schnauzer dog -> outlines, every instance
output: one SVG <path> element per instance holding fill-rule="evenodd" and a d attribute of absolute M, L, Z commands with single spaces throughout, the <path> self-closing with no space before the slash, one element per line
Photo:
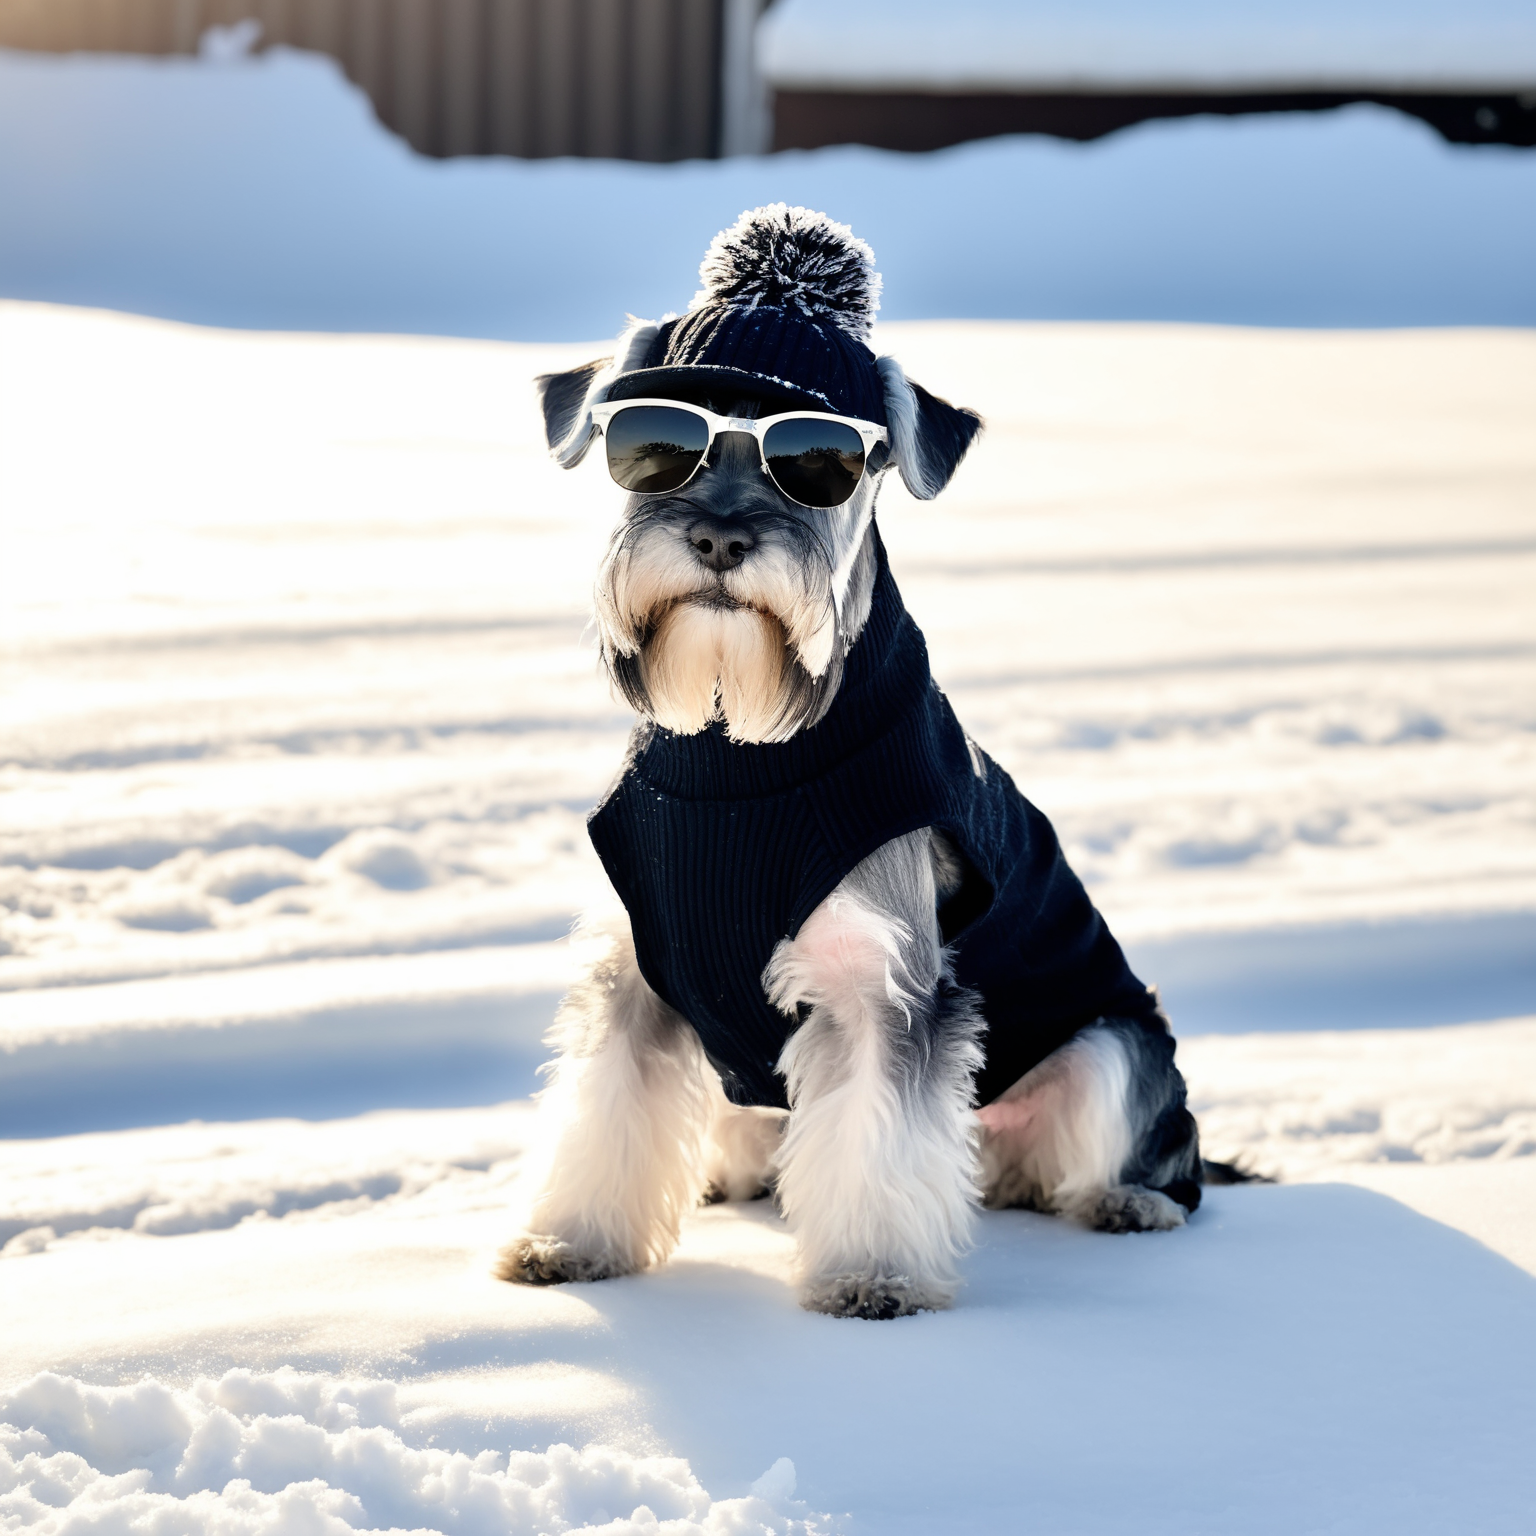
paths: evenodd
<path fill-rule="evenodd" d="M 539 380 L 549 445 L 568 468 L 601 436 L 613 478 L 630 493 L 596 581 L 596 626 L 610 679 L 640 716 L 622 770 L 588 827 L 624 911 L 578 930 L 587 965 L 557 1018 L 550 1083 L 541 1098 L 547 1162 L 535 1179 L 526 1230 L 503 1253 L 499 1275 L 534 1285 L 622 1275 L 664 1261 L 700 1199 L 749 1199 L 772 1189 L 798 1240 L 802 1304 L 835 1315 L 882 1319 L 952 1304 L 977 1205 L 1032 1207 L 1116 1233 L 1176 1228 L 1199 1203 L 1203 1170 L 1170 1032 L 1153 993 L 1138 980 L 1064 859 L 1049 823 L 962 729 L 930 674 L 923 637 L 902 605 L 874 519 L 878 483 L 891 467 L 919 499 L 943 490 L 982 422 L 928 393 L 866 344 L 881 285 L 869 247 L 823 215 L 781 205 L 750 211 L 712 243 L 688 314 L 628 329 L 613 357 Z"/>

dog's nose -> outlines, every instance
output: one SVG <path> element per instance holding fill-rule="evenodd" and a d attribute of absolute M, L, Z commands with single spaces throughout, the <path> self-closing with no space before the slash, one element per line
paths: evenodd
<path fill-rule="evenodd" d="M 741 523 L 702 517 L 688 529 L 688 540 L 703 563 L 716 571 L 725 571 L 739 566 L 755 545 L 755 539 L 748 527 Z"/>

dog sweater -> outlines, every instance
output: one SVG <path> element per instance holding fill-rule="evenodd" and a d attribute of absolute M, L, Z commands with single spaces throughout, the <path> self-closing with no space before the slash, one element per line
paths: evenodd
<path fill-rule="evenodd" d="M 590 837 L 631 919 L 639 967 L 650 988 L 692 1023 L 734 1103 L 786 1107 L 785 1086 L 774 1065 L 799 1019 L 779 1012 L 765 998 L 761 976 L 776 945 L 800 926 L 855 865 L 891 838 L 931 825 L 944 830 L 963 853 L 967 878 L 939 912 L 941 931 L 954 952 L 954 981 L 979 993 L 987 1026 L 977 1102 L 988 1103 L 1082 1027 L 1105 1015 L 1135 1019 L 1171 1043 L 1154 995 L 1138 980 L 1064 857 L 1047 818 L 1024 798 L 1004 771 L 969 740 L 930 674 L 925 641 L 903 605 L 876 533 L 877 571 L 870 617 L 848 656 L 842 684 L 822 721 L 781 744 L 733 744 L 718 723 L 686 736 L 646 723 L 636 729 L 621 776 L 588 820 Z"/>

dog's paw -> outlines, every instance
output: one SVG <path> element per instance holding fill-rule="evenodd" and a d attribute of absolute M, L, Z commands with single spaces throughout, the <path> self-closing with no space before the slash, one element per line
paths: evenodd
<path fill-rule="evenodd" d="M 496 1278 L 514 1283 L 540 1286 L 611 1278 L 630 1271 L 609 1259 L 597 1259 L 581 1254 L 570 1245 L 553 1237 L 529 1235 L 518 1238 L 501 1252 L 494 1273 Z"/>
<path fill-rule="evenodd" d="M 730 1202 L 754 1202 L 768 1198 L 776 1192 L 773 1183 L 756 1180 L 738 1180 L 730 1186 L 711 1180 L 705 1187 L 700 1197 L 700 1206 L 707 1206 Z"/>
<path fill-rule="evenodd" d="M 1109 1189 L 1084 1207 L 1078 1218 L 1094 1230 L 1115 1233 L 1165 1231 L 1186 1225 L 1186 1213 L 1183 1207 L 1164 1193 L 1137 1185 L 1126 1185 Z"/>
<path fill-rule="evenodd" d="M 908 1315 L 925 1310 L 942 1310 L 952 1305 L 952 1293 L 932 1287 L 919 1286 L 908 1276 L 900 1274 L 845 1274 L 809 1280 L 802 1289 L 801 1303 L 806 1309 L 835 1316 L 882 1320 Z"/>

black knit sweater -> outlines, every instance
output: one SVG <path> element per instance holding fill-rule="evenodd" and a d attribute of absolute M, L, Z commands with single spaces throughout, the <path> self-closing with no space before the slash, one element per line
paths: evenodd
<path fill-rule="evenodd" d="M 761 978 L 775 945 L 800 925 L 858 862 L 893 837 L 927 826 L 943 828 L 965 856 L 968 879 L 939 913 L 945 939 L 956 946 L 955 981 L 980 993 L 988 1026 L 977 1102 L 987 1103 L 1086 1024 L 1105 1014 L 1134 1018 L 1163 1034 L 1154 996 L 1131 972 L 1117 944 L 1064 859 L 1049 821 L 1019 793 L 1009 776 L 969 741 L 930 674 L 924 637 L 906 612 L 876 534 L 878 569 L 870 618 L 851 652 L 835 702 L 820 723 L 779 745 L 732 744 L 718 723 L 687 737 L 645 723 L 636 729 L 626 769 L 587 823 L 593 843 L 631 918 L 639 965 L 647 984 L 692 1023 L 736 1103 L 785 1106 L 784 1085 L 774 1066 L 796 1022 L 767 1004 Z"/>

